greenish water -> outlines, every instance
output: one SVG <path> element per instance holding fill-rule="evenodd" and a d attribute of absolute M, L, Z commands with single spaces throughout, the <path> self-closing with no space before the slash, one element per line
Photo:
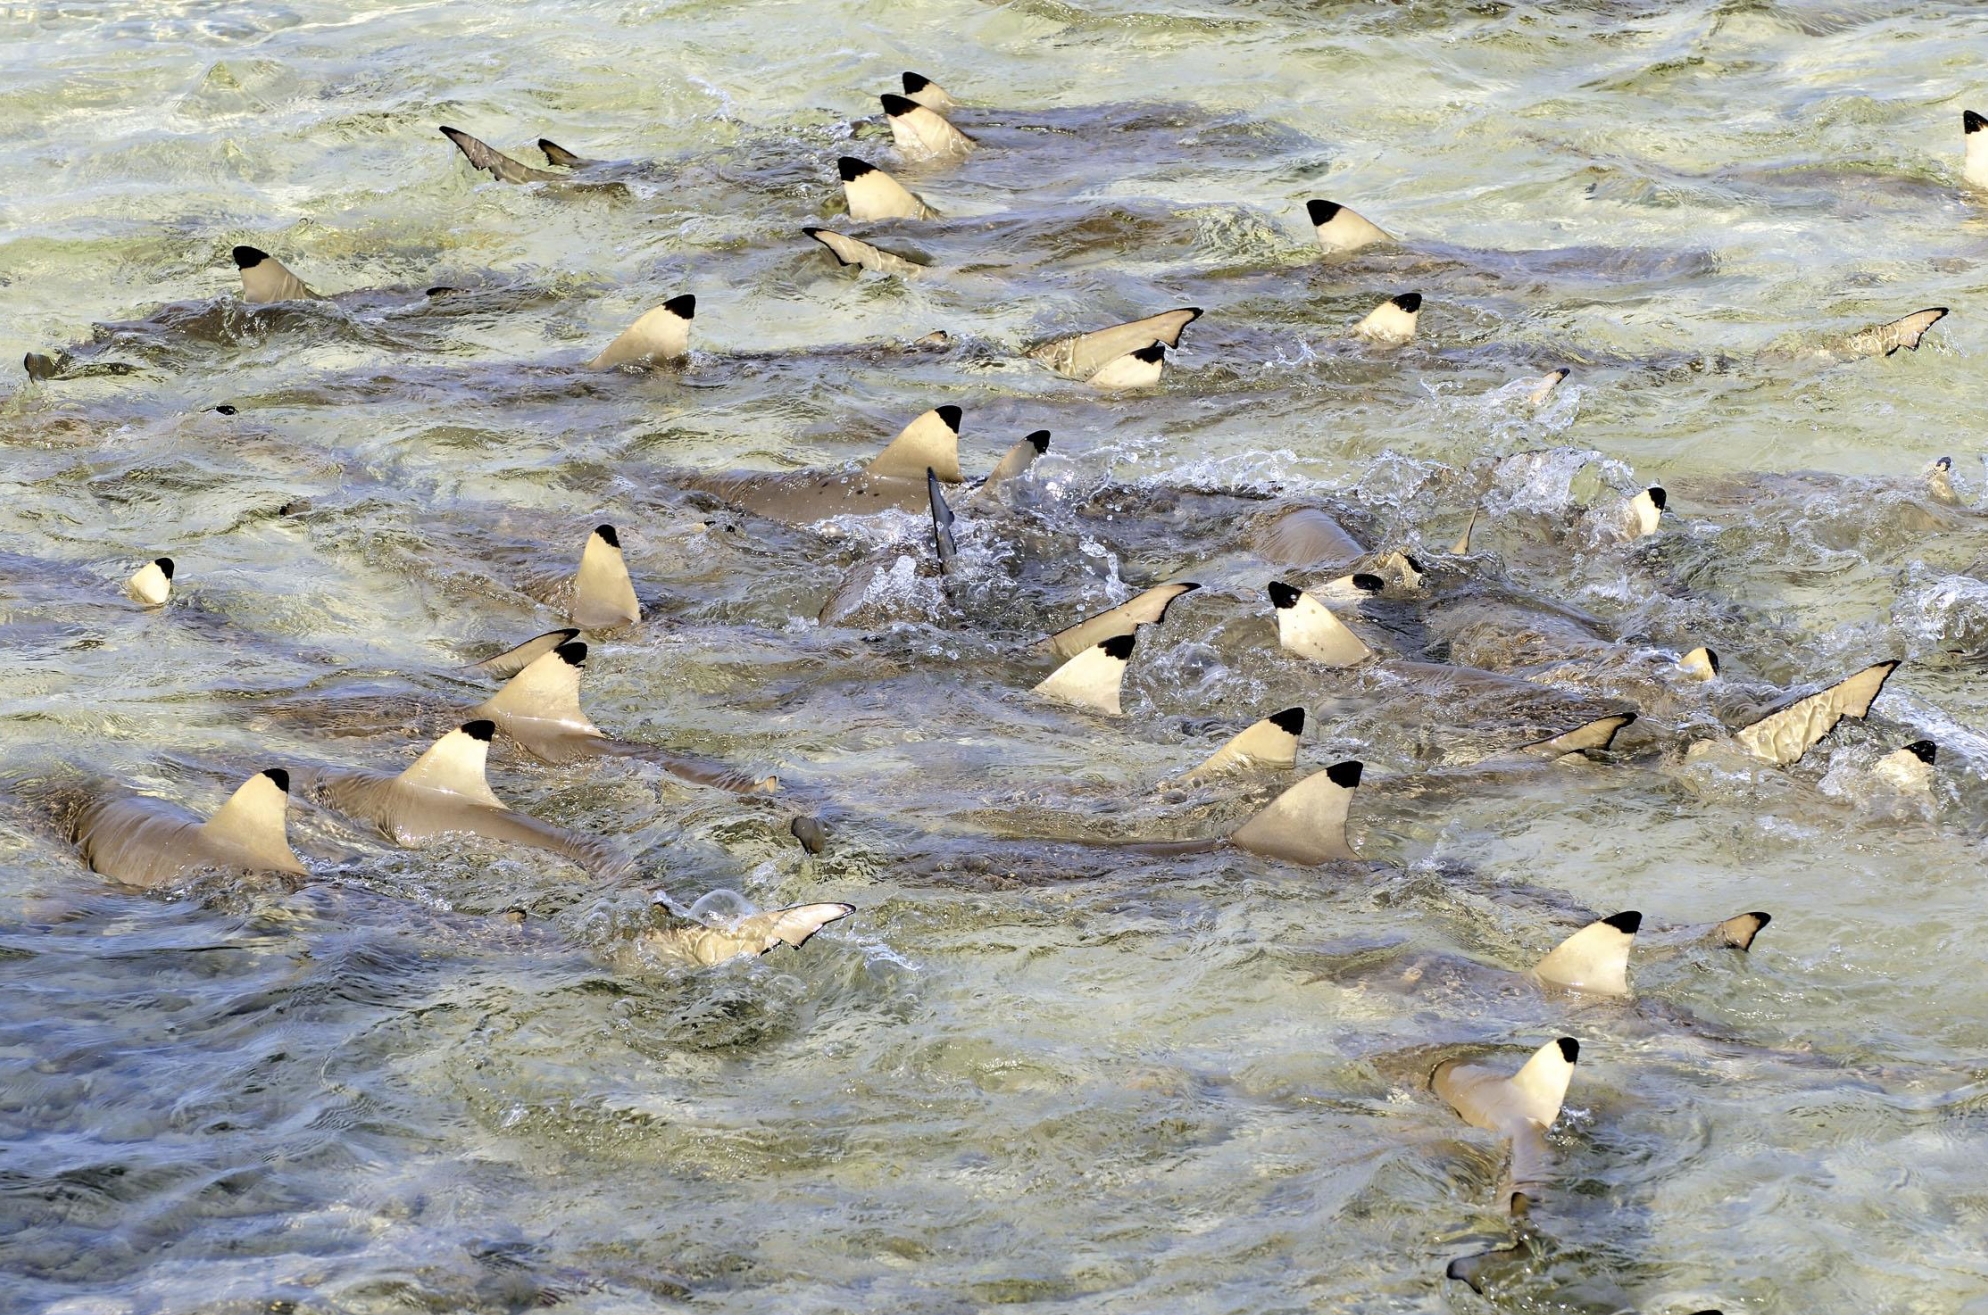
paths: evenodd
<path fill-rule="evenodd" d="M 1961 187 L 1961 110 L 1987 106 L 1988 13 L 1968 4 L 699 4 L 209 5 L 105 2 L 0 9 L 0 357 L 68 349 L 78 370 L 0 399 L 0 984 L 0 1310 L 83 1312 L 513 1310 L 933 1311 L 1988 1311 L 1983 834 L 1988 834 L 1983 402 L 1969 366 L 1988 272 L 1988 202 Z M 404 852 L 301 806 L 290 827 L 311 879 L 206 880 L 142 896 L 85 870 L 49 802 L 92 781 L 117 781 L 205 814 L 262 766 L 398 767 L 492 688 L 462 665 L 563 621 L 555 590 L 599 521 L 618 525 L 646 619 L 595 646 L 582 698 L 610 733 L 782 777 L 782 795 L 750 800 L 686 784 L 637 759 L 552 767 L 499 755 L 492 784 L 516 808 L 618 842 L 632 870 L 605 882 L 549 854 L 478 841 Z M 1403 668 L 1326 672 L 1283 657 L 1237 527 L 1273 497 L 1326 505 L 1368 546 L 1407 545 L 1438 566 L 1428 598 L 1372 604 L 1368 632 L 1393 655 L 1433 658 L 1443 599 L 1495 583 L 1592 613 L 1620 646 L 1535 676 L 1536 701 Z M 929 574 L 922 516 L 785 528 L 687 491 L 682 471 L 848 464 L 936 404 L 960 405 L 969 475 L 1035 428 L 1055 437 L 1007 510 L 960 504 L 964 576 L 949 596 Z M 1231 852 L 1172 859 L 1028 837 L 1211 835 L 1269 788 L 1155 789 L 1263 713 L 1300 702 L 1314 715 L 1300 767 L 1362 758 L 1354 864 L 1305 871 Z M 1498 1151 L 1425 1089 L 1438 1058 L 1580 1036 L 1539 1260 L 1478 1295 L 1442 1277 L 1449 1259 L 1506 1244 Z M 1033 703 L 1031 639 L 1174 574 L 1211 582 L 1140 639 L 1119 722 Z M 1756 699 L 1903 656 L 1875 710 L 1788 771 L 1687 765 L 1680 749 Z M 859 911 L 800 950 L 689 972 L 641 953 L 657 887 L 687 908 L 844 899 Z M 1025 342 L 1186 304 L 1204 307 L 1159 390 L 1110 398 L 1026 362 Z M 956 273 L 903 284 L 840 270 L 799 228 L 843 222 L 836 157 L 891 167 L 946 218 L 865 230 Z M 1509 978 L 1595 914 L 1644 910 L 1634 1003 L 1570 1002 Z M 982 148 L 962 165 L 899 167 L 874 101 L 908 68 L 944 84 Z M 1607 762 L 1492 775 L 1423 775 L 1628 699 L 1646 712 Z M 649 306 L 697 295 L 692 366 L 643 376 L 570 372 Z M 602 162 L 601 186 L 504 186 L 470 170 L 436 126 L 455 124 L 530 162 L 541 134 Z M 1841 364 L 1798 350 L 1930 304 L 1953 308 L 1918 352 Z M 1878 753 L 1925 736 L 1942 746 L 1932 801 L 1895 806 L 1861 785 Z M 229 250 L 268 249 L 332 302 L 246 312 Z M 1403 244 L 1321 260 L 1303 210 L 1314 196 L 1352 204 Z M 1384 296 L 1425 295 L 1417 342 L 1389 353 L 1343 337 Z M 1717 687 L 1631 678 L 1625 662 L 1706 643 L 1726 662 Z M 1600 528 L 1617 499 L 1651 482 L 1670 490 L 1662 534 L 1625 545 Z M 1775 915 L 1748 957 L 1659 941 L 1749 908 Z M 815 619 L 847 572 L 874 559 L 887 579 L 846 625 Z M 120 582 L 161 552 L 179 564 L 173 604 L 141 612 Z M 829 851 L 809 859 L 787 835 L 798 811 L 830 822 Z M 1920 471 L 1950 454 L 1962 507 L 1931 503 Z M 1519 382 L 1564 365 L 1574 374 L 1536 411 Z M 1478 506 L 1474 556 L 1444 553 Z"/>

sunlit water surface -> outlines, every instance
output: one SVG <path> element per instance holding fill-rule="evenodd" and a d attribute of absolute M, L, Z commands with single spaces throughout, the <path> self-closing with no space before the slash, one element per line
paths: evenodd
<path fill-rule="evenodd" d="M 1251 1312 L 1315 1310 L 1988 1311 L 1988 984 L 1978 848 L 1988 822 L 1980 386 L 1988 211 L 1960 188 L 1961 109 L 1987 102 L 1988 14 L 1967 3 L 1129 3 L 173 4 L 16 4 L 0 17 L 0 357 L 67 349 L 77 370 L 1 401 L 0 594 L 0 1309 L 77 1312 L 633 1310 Z M 741 800 L 627 760 L 556 768 L 500 757 L 493 782 L 517 807 L 618 842 L 632 871 L 605 883 L 551 855 L 471 841 L 407 853 L 302 807 L 291 826 L 313 876 L 120 892 L 81 867 L 51 801 L 112 780 L 204 812 L 268 764 L 396 767 L 490 689 L 461 665 L 562 621 L 556 587 L 595 522 L 619 525 L 647 615 L 596 646 L 584 697 L 613 733 L 783 777 L 780 797 Z M 1270 497 L 1325 504 L 1370 545 L 1417 548 L 1450 592 L 1492 582 L 1577 607 L 1646 656 L 1709 643 L 1726 659 L 1726 693 L 1674 683 L 1607 762 L 1415 785 L 1416 774 L 1621 706 L 1604 662 L 1544 676 L 1538 705 L 1401 674 L 1319 672 L 1282 657 L 1236 526 Z M 962 505 L 963 577 L 942 591 L 918 516 L 876 517 L 829 533 L 766 524 L 683 489 L 682 470 L 845 464 L 940 403 L 962 406 L 969 474 L 1037 427 L 1054 443 L 1007 509 Z M 1270 786 L 1155 793 L 1236 727 L 1292 702 L 1315 714 L 1302 764 L 1365 759 L 1353 830 L 1368 862 L 1307 872 L 1232 853 L 1162 859 L 1029 837 L 1211 835 Z M 1506 1244 L 1497 1151 L 1425 1090 L 1431 1064 L 1475 1045 L 1528 1049 L 1563 1031 L 1583 1039 L 1537 1257 L 1478 1296 L 1441 1276 L 1449 1258 Z M 842 216 L 836 156 L 897 166 L 873 100 L 911 68 L 946 84 L 983 148 L 964 165 L 900 170 L 946 218 L 872 229 L 952 273 L 905 285 L 841 270 L 797 230 Z M 1226 556 L 1225 574 L 1139 641 L 1121 722 L 1033 704 L 1036 634 Z M 1908 659 L 1874 710 L 1788 772 L 1686 767 L 1679 747 L 1748 702 L 1891 655 Z M 1552 999 L 1509 978 L 1585 919 L 1624 907 L 1669 930 L 1762 908 L 1775 917 L 1750 956 L 1646 942 L 1629 1005 Z M 636 949 L 658 887 L 683 907 L 845 899 L 860 911 L 800 951 L 685 972 Z M 1024 342 L 1182 304 L 1206 307 L 1158 392 L 1106 398 L 1019 359 Z M 686 290 L 699 298 L 690 369 L 613 377 L 570 372 L 644 308 Z M 468 169 L 439 122 L 531 159 L 540 134 L 614 166 L 605 186 L 504 186 Z M 1800 346 L 1932 303 L 1955 309 L 1917 354 L 1833 365 Z M 1931 805 L 1887 807 L 1857 784 L 1877 753 L 1925 735 L 1943 746 Z M 334 302 L 245 313 L 228 252 L 268 248 Z M 1305 200 L 1351 202 L 1406 243 L 1328 263 L 1311 246 Z M 1381 296 L 1425 293 L 1419 341 L 1386 353 L 1342 336 Z M 1659 537 L 1624 546 L 1594 512 L 1655 481 L 1673 500 Z M 1392 654 L 1442 658 L 1413 601 L 1371 609 Z M 119 582 L 160 552 L 180 564 L 173 604 L 141 612 Z M 876 558 L 880 583 L 843 625 L 815 619 L 849 569 Z M 1946 454 L 1966 506 L 1934 506 L 1919 472 Z M 796 812 L 828 820 L 831 848 L 810 860 L 786 834 Z M 1566 364 L 1574 375 L 1537 411 L 1516 382 Z M 1482 506 L 1473 557 L 1443 551 Z M 902 350 L 943 327 L 949 351 Z"/>

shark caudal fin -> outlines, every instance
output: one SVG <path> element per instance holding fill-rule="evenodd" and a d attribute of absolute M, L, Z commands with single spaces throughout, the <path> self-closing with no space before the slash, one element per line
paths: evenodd
<path fill-rule="evenodd" d="M 516 184 L 538 181 L 555 181 L 563 179 L 565 175 L 532 168 L 493 148 L 470 134 L 448 126 L 440 126 L 439 131 L 454 144 L 473 167 L 488 173 L 496 180 Z"/>
<path fill-rule="evenodd" d="M 268 769 L 248 778 L 198 831 L 202 844 L 218 855 L 238 856 L 244 867 L 301 874 L 307 872 L 287 841 L 287 809 L 290 774 L 282 769 Z"/>
<path fill-rule="evenodd" d="M 936 473 L 929 466 L 926 473 L 928 498 L 933 526 L 935 549 L 942 573 L 950 574 L 957 551 L 957 542 L 953 532 L 956 517 L 945 499 Z"/>
<path fill-rule="evenodd" d="M 1638 911 L 1623 911 L 1590 924 L 1571 935 L 1535 965 L 1531 974 L 1542 982 L 1587 993 L 1623 996 L 1629 994 L 1627 971 L 1629 956 L 1643 916 Z"/>
<path fill-rule="evenodd" d="M 1050 636 L 1044 643 L 1057 657 L 1071 658 L 1108 638 L 1133 634 L 1140 624 L 1159 624 L 1163 622 L 1172 603 L 1181 596 L 1199 588 L 1199 584 L 1183 582 L 1166 584 L 1147 589 L 1126 602 L 1092 616 Z"/>
<path fill-rule="evenodd" d="M 175 566 L 172 558 L 160 557 L 144 565 L 126 581 L 126 591 L 131 598 L 148 607 L 163 606 L 170 598 Z"/>
<path fill-rule="evenodd" d="M 1027 350 L 1027 355 L 1067 378 L 1089 380 L 1107 365 L 1156 343 L 1168 348 L 1177 347 L 1183 329 L 1203 314 L 1199 308 L 1184 307 L 1087 333 L 1048 341 Z M 1141 363 L 1149 369 L 1154 362 Z"/>
<path fill-rule="evenodd" d="M 945 405 L 926 412 L 913 419 L 865 468 L 865 474 L 882 478 L 919 479 L 929 470 L 943 483 L 956 484 L 964 481 L 959 462 L 958 443 L 963 414 L 959 406 Z"/>
<path fill-rule="evenodd" d="M 1851 336 L 1844 345 L 1847 352 L 1862 356 L 1889 356 L 1902 349 L 1916 352 L 1925 333 L 1950 312 L 1947 307 L 1931 307 L 1917 311 L 1891 322 L 1870 327 Z"/>
<path fill-rule="evenodd" d="M 1314 866 L 1330 861 L 1358 858 L 1345 835 L 1352 799 L 1363 772 L 1363 763 L 1348 759 L 1328 767 L 1291 786 L 1229 837 L 1231 843 L 1247 852 L 1304 866 Z"/>
<path fill-rule="evenodd" d="M 1275 610 L 1280 644 L 1284 649 L 1308 660 L 1332 667 L 1351 667 L 1371 657 L 1373 651 L 1318 600 L 1284 582 L 1272 580 L 1267 588 Z"/>
<path fill-rule="evenodd" d="M 1251 725 L 1230 739 L 1186 776 L 1187 781 L 1202 780 L 1226 773 L 1261 767 L 1287 769 L 1295 767 L 1298 747 L 1305 726 L 1306 712 L 1301 706 L 1279 711 Z"/>
<path fill-rule="evenodd" d="M 1355 335 L 1384 346 L 1402 346 L 1412 341 L 1416 333 L 1423 297 L 1418 291 L 1393 296 L 1379 305 L 1352 328 L 1351 332 Z"/>
<path fill-rule="evenodd" d="M 1716 678 L 1720 672 L 1720 663 L 1717 653 L 1707 647 L 1701 646 L 1692 650 L 1681 657 L 1678 664 L 1681 671 L 1693 679 L 1703 682 Z"/>
<path fill-rule="evenodd" d="M 924 220 L 937 217 L 938 213 L 885 172 L 859 159 L 845 156 L 838 159 L 838 169 L 851 219 L 859 221 L 902 219 Z"/>
<path fill-rule="evenodd" d="M 956 128 L 939 112 L 907 97 L 886 93 L 880 99 L 898 151 L 907 162 L 960 157 L 972 152 L 976 143 Z"/>
<path fill-rule="evenodd" d="M 801 232 L 828 250 L 842 266 L 858 266 L 880 275 L 906 277 L 914 277 L 925 271 L 926 267 L 872 245 L 826 228 L 804 227 Z"/>
<path fill-rule="evenodd" d="M 1319 247 L 1328 253 L 1339 254 L 1349 253 L 1371 245 L 1393 241 L 1390 235 L 1350 208 L 1327 200 L 1314 199 L 1307 202 L 1307 210 Z"/>
<path fill-rule="evenodd" d="M 1863 718 L 1899 662 L 1895 660 L 1874 664 L 1817 693 L 1809 695 L 1763 717 L 1732 735 L 1733 742 L 1750 755 L 1784 767 L 1795 763 L 1834 729 L 1843 717 Z"/>
<path fill-rule="evenodd" d="M 1135 643 L 1135 635 L 1127 633 L 1108 638 L 1070 658 L 1032 690 L 1037 695 L 1114 716 L 1122 715 L 1120 700 L 1123 680 Z"/>
<path fill-rule="evenodd" d="M 1667 492 L 1659 486 L 1649 486 L 1626 501 L 1625 519 L 1630 537 L 1638 538 L 1657 533 L 1667 501 Z"/>
<path fill-rule="evenodd" d="M 250 246 L 236 246 L 231 253 L 240 273 L 244 303 L 262 304 L 286 301 L 316 299 L 316 295 L 277 259 L 258 249 Z"/>
<path fill-rule="evenodd" d="M 496 728 L 492 719 L 477 719 L 465 723 L 441 737 L 395 779 L 400 785 L 458 796 L 470 803 L 500 811 L 507 808 L 489 788 L 486 772 L 488 750 Z"/>
<path fill-rule="evenodd" d="M 959 107 L 959 102 L 931 80 L 917 73 L 906 71 L 901 76 L 904 96 L 913 102 L 940 113 L 945 113 Z"/>
<path fill-rule="evenodd" d="M 640 617 L 639 605 L 614 525 L 602 524 L 593 529 L 586 542 L 575 582 L 570 618 L 573 624 L 586 630 L 605 630 L 635 623 Z"/>
<path fill-rule="evenodd" d="M 644 314 L 618 336 L 598 355 L 587 363 L 587 369 L 604 370 L 626 365 L 640 366 L 684 359 L 689 355 L 689 338 L 696 305 L 695 295 L 685 294 L 672 298 Z"/>

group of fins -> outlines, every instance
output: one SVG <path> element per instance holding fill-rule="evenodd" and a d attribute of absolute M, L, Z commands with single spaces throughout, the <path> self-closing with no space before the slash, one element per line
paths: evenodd
<path fill-rule="evenodd" d="M 644 619 L 614 526 L 602 523 L 586 539 L 568 596 L 569 623 L 475 665 L 502 685 L 410 763 L 383 770 L 297 765 L 259 770 L 204 820 L 154 799 L 116 793 L 94 797 L 70 819 L 84 862 L 129 887 L 160 888 L 207 870 L 309 874 L 288 840 L 289 806 L 297 797 L 400 845 L 419 846 L 459 832 L 549 851 L 610 877 L 623 870 L 613 844 L 517 813 L 491 790 L 485 767 L 494 742 L 551 765 L 609 756 L 648 759 L 691 781 L 749 796 L 774 795 L 777 780 L 615 739 L 589 719 L 578 697 L 590 644 Z M 1361 605 L 1382 598 L 1440 612 L 1430 579 L 1471 580 L 1478 510 L 1443 553 L 1404 543 L 1373 551 L 1318 505 L 1273 505 L 1243 529 L 1252 588 L 1262 588 L 1262 645 L 1317 670 L 1389 669 L 1450 682 L 1525 683 L 1509 673 L 1414 661 L 1361 621 Z M 682 483 L 744 514 L 796 526 L 889 512 L 931 516 L 929 567 L 946 580 L 965 572 L 959 515 L 961 407 L 942 404 L 914 418 L 869 461 L 857 468 L 770 473 L 687 473 Z M 1426 1079 L 1465 1122 L 1510 1144 L 1505 1203 L 1519 1237 L 1513 1249 L 1458 1259 L 1448 1274 L 1480 1288 L 1499 1260 L 1525 1252 L 1533 1211 L 1553 1181 L 1548 1137 L 1577 1068 L 1579 1040 L 1552 1037 L 1522 1061 L 1445 1059 Z M 1041 639 L 1035 656 L 1057 661 L 1030 692 L 1101 718 L 1123 716 L 1122 691 L 1141 634 L 1206 583 L 1177 574 Z M 1350 757 L 1303 776 L 1233 829 L 1209 839 L 1117 841 L 1159 854 L 1232 849 L 1303 867 L 1358 859 L 1347 830 L 1365 765 Z M 1681 745 L 1686 762 L 1720 754 L 1781 768 L 1796 763 L 1846 719 L 1864 719 L 1899 662 L 1883 659 L 1760 711 L 1726 734 Z M 1022 354 L 1059 376 L 1117 394 L 1155 387 L 1200 307 L 1174 307 L 1131 321 L 1024 345 Z M 855 908 L 827 901 L 768 910 L 717 927 L 681 917 L 647 935 L 655 952 L 704 965 L 802 944 Z M 1624 910 L 1583 925 L 1529 970 L 1550 991 L 1622 997 L 1642 913 Z M 916 164 L 965 160 L 979 145 L 949 118 L 962 104 L 929 79 L 910 72 L 881 105 L 898 157 Z M 1173 779 L 1186 786 L 1296 770 L 1308 711 L 1297 705 L 1268 713 Z M 590 370 L 628 370 L 689 363 L 695 298 L 667 298 L 583 363 Z M 1605 754 L 1641 710 L 1624 708 L 1458 765 L 1455 771 L 1517 771 Z M 835 163 L 851 222 L 917 224 L 942 213 L 875 164 L 845 155 Z M 441 128 L 471 165 L 507 185 L 580 181 L 603 166 L 545 139 L 545 168 L 524 163 L 453 127 Z M 934 268 L 856 233 L 814 225 L 801 230 L 843 265 L 884 278 L 927 278 Z M 1051 441 L 1041 429 L 1012 444 L 960 508 L 995 519 Z M 1930 307 L 1831 340 L 1828 352 L 1851 359 L 1914 350 L 1947 308 Z M 314 299 L 320 295 L 270 253 L 235 246 L 243 300 L 253 306 Z M 1322 252 L 1339 256 L 1397 239 L 1346 205 L 1313 199 L 1306 214 Z M 1379 348 L 1413 341 L 1424 297 L 1409 290 L 1386 297 L 1348 331 Z M 1938 749 L 1924 738 L 1892 748 L 1869 769 L 1875 785 L 1903 793 L 1928 792 Z M 1658 535 L 1669 495 L 1652 485 L 1595 512 L 1616 543 Z M 1688 687 L 1722 679 L 1719 656 L 1703 646 L 1671 656 L 1655 684 Z M 130 575 L 126 591 L 142 607 L 162 607 L 172 598 L 176 562 L 161 555 Z M 1694 932 L 1714 945 L 1745 952 L 1770 916 L 1746 911 Z M 1966 180 L 1988 189 L 1988 119 L 1966 112 Z M 856 611 L 869 581 L 860 569 L 822 607 L 824 624 Z M 37 382 L 63 378 L 71 362 L 58 353 L 28 355 L 25 370 Z M 791 832 L 810 853 L 827 843 L 820 821 L 798 812 Z M 1562 368 L 1528 382 L 1527 401 L 1540 405 L 1569 374 Z M 1934 500 L 1954 501 L 1944 461 L 1926 476 Z M 1461 607 L 1445 617 L 1462 637 Z"/>

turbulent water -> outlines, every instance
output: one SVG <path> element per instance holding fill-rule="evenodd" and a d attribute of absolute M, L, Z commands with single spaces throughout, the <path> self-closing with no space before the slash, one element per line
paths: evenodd
<path fill-rule="evenodd" d="M 1988 801 L 1983 412 L 1967 364 L 1988 300 L 1988 203 L 1961 185 L 1961 110 L 1987 104 L 1988 14 L 1973 4 L 1251 2 L 280 4 L 108 0 L 0 10 L 0 357 L 66 352 L 66 373 L 0 399 L 0 991 L 0 1311 L 840 1310 L 1988 1312 L 1988 906 L 1978 894 Z M 645 619 L 592 651 L 582 698 L 612 735 L 782 778 L 758 798 L 691 785 L 636 757 L 551 766 L 499 753 L 492 784 L 516 808 L 615 843 L 627 869 L 606 879 L 550 853 L 474 839 L 407 851 L 299 801 L 290 828 L 310 877 L 207 877 L 141 894 L 90 873 L 65 830 L 69 800 L 111 783 L 206 814 L 261 767 L 398 770 L 493 688 L 465 665 L 565 620 L 559 587 L 598 522 L 619 526 Z M 922 513 L 781 527 L 689 489 L 684 472 L 853 464 L 941 404 L 961 406 L 969 476 L 1036 428 L 1053 443 L 1004 506 L 959 498 L 962 571 L 942 585 Z M 1218 835 L 1275 784 L 1162 788 L 1238 727 L 1291 703 L 1313 713 L 1299 770 L 1361 758 L 1352 863 L 1305 870 L 1230 851 L 1168 858 L 1074 841 Z M 1376 667 L 1330 672 L 1283 655 L 1240 526 L 1290 500 L 1328 508 L 1367 545 L 1415 550 L 1432 587 L 1366 608 Z M 1532 1254 L 1477 1293 L 1443 1276 L 1451 1258 L 1508 1245 L 1499 1149 L 1427 1090 L 1435 1061 L 1488 1048 L 1506 1062 L 1561 1033 L 1583 1042 Z M 1028 699 L 1051 665 L 1027 641 L 1169 577 L 1208 582 L 1139 639 L 1118 721 Z M 1457 687 L 1405 660 L 1448 659 L 1441 599 L 1493 588 L 1585 614 L 1597 642 L 1563 664 L 1478 645 L 1536 688 Z M 1890 656 L 1906 660 L 1873 709 L 1788 770 L 1685 759 L 1682 748 L 1776 698 Z M 654 889 L 701 913 L 840 899 L 858 910 L 802 948 L 692 971 L 644 952 Z M 1202 306 L 1160 388 L 1109 397 L 1027 362 L 1024 344 L 1180 305 Z M 896 172 L 944 217 L 861 230 L 946 271 L 908 283 L 842 270 L 800 228 L 846 223 L 834 161 L 852 153 Z M 1627 907 L 1646 914 L 1631 1003 L 1550 996 L 1511 977 L 1588 918 Z M 876 106 L 907 68 L 943 83 L 980 148 L 964 164 L 900 166 Z M 685 291 L 698 297 L 690 365 L 646 374 L 574 371 L 638 313 Z M 1429 773 L 1635 702 L 1646 716 L 1597 761 L 1502 773 Z M 603 162 L 585 182 L 506 186 L 470 169 L 436 126 L 457 125 L 534 164 L 539 135 Z M 1918 352 L 1843 363 L 1804 349 L 1930 304 L 1954 309 Z M 267 249 L 331 300 L 248 311 L 229 250 Z M 1931 800 L 1901 803 L 1864 787 L 1878 754 L 1922 736 L 1941 746 Z M 1316 196 L 1353 205 L 1403 243 L 1324 260 L 1304 214 Z M 1425 295 L 1417 341 L 1392 352 L 1344 336 L 1384 296 Z M 1744 957 L 1676 932 L 1754 908 L 1774 921 Z M 1660 534 L 1625 544 L 1610 510 L 1646 483 L 1670 490 Z M 161 553 L 178 564 L 171 605 L 141 610 L 121 583 Z M 1649 675 L 1700 643 L 1725 659 L 1714 686 Z M 876 570 L 863 604 L 823 625 L 822 605 L 854 568 Z M 1961 506 L 1935 503 L 1920 472 L 1950 454 Z M 787 834 L 800 813 L 831 828 L 819 858 Z M 1573 375 L 1538 409 L 1528 381 L 1560 365 Z M 1478 507 L 1473 554 L 1446 551 Z"/>

